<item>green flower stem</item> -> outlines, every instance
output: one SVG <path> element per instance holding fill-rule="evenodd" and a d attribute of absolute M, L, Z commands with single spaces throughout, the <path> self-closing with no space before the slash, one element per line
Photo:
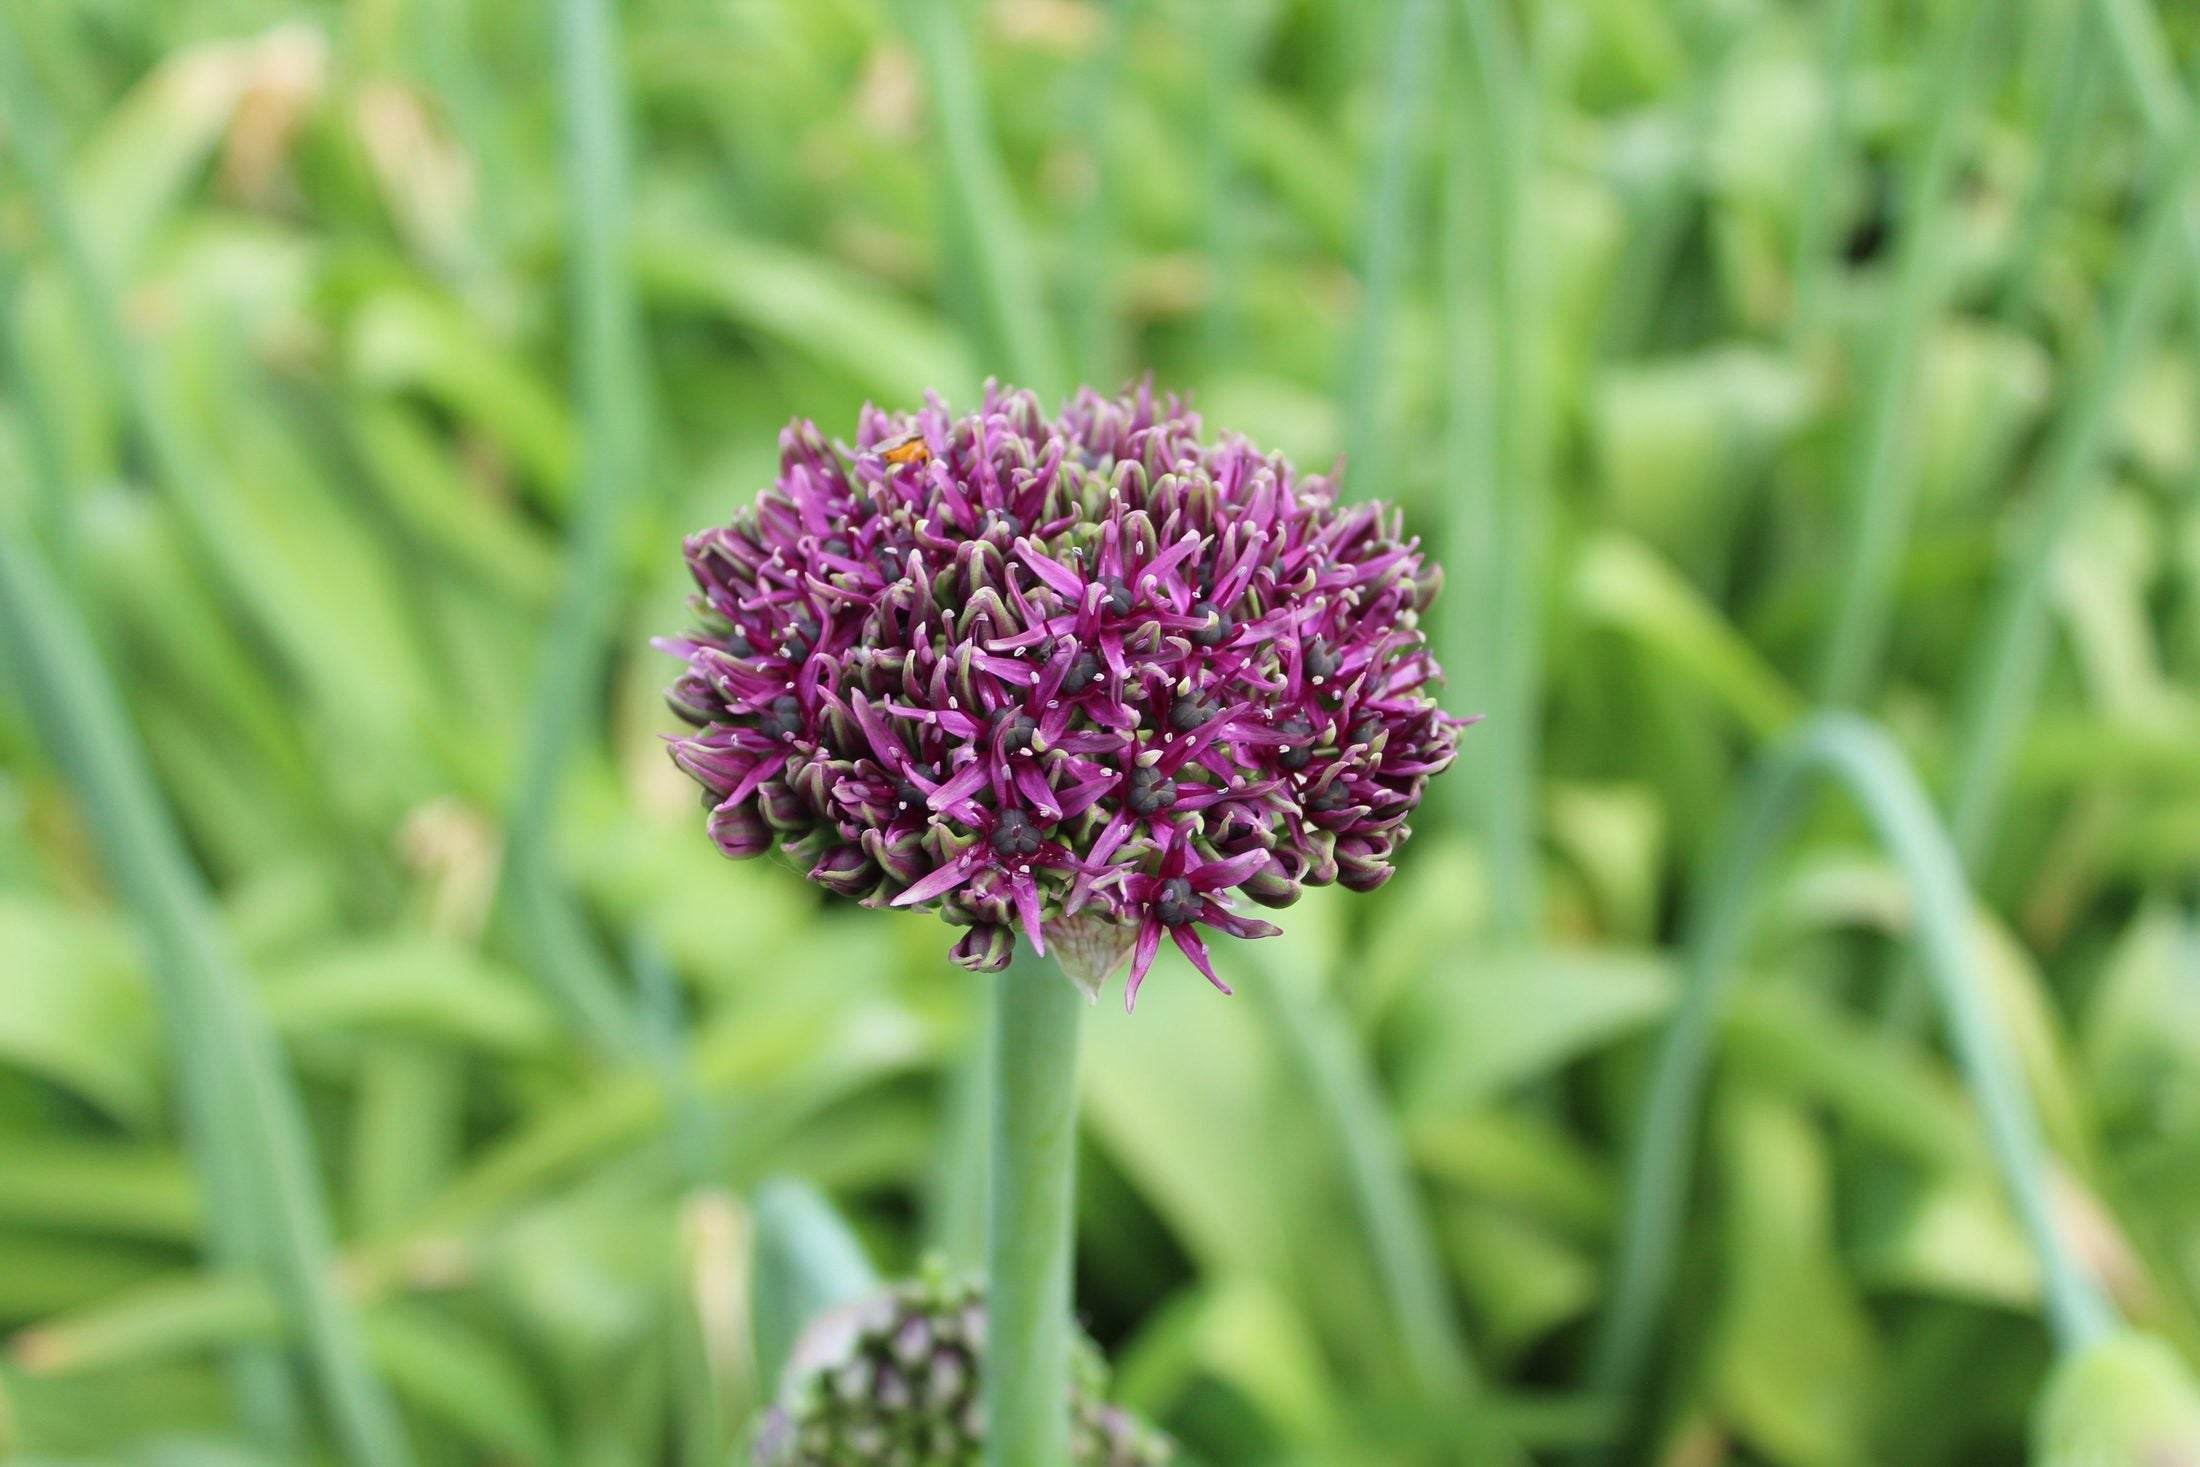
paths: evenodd
<path fill-rule="evenodd" d="M 1986 981 L 1976 965 L 1971 898 L 1956 852 L 1909 767 L 1883 731 L 1851 715 L 1820 715 L 1758 765 L 1741 791 L 1738 821 L 1723 846 L 1687 938 L 1689 992 L 1663 1038 L 1627 1181 L 1624 1230 L 1614 1271 L 1613 1301 L 1602 1322 L 1592 1364 L 1592 1387 L 1601 1397 L 1629 1399 L 1639 1382 L 1673 1270 L 1689 1177 L 1693 1138 L 1720 1015 L 1736 982 L 1762 873 L 1797 813 L 1811 775 L 1830 775 L 1852 794 L 1902 870 L 1913 896 L 1922 956 L 1970 1094 L 1981 1112 L 1991 1152 L 2041 1264 L 2049 1316 L 2060 1348 L 2070 1351 L 2105 1336 L 2115 1318 L 2095 1283 L 2081 1269 L 2055 1225 L 2048 1193 L 2049 1164 L 2029 1100 L 1993 1014 Z"/>
<path fill-rule="evenodd" d="M 1023 956 L 996 980 L 988 1264 L 989 1310 L 984 1383 L 988 1467 L 1066 1467 L 1069 1461 L 1071 1284 L 1078 1031 L 1086 1001 L 1049 960 Z"/>

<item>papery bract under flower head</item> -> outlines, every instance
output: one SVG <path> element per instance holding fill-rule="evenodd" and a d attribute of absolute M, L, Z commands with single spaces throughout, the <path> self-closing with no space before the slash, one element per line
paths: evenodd
<path fill-rule="evenodd" d="M 672 741 L 673 759 L 705 789 L 712 839 L 737 858 L 780 847 L 825 887 L 879 906 L 928 907 L 969 930 L 953 947 L 958 963 L 988 972 L 1007 965 L 1018 931 L 1043 952 L 1049 927 L 1114 924 L 1132 957 L 1131 1000 L 1165 934 L 1213 981 L 1202 928 L 1250 938 L 1278 930 L 1233 908 L 1233 891 L 1270 907 L 1288 905 L 1305 885 L 1379 886 L 1428 778 L 1451 763 L 1459 727 L 1428 695 L 1438 670 L 1417 622 L 1441 578 L 1381 504 L 1338 505 L 1332 484 L 1234 437 L 1203 444 L 1198 416 L 1142 387 L 1113 399 L 1085 390 L 1052 419 L 1030 393 L 989 386 L 981 411 L 956 419 L 937 398 L 915 415 L 864 411 L 853 448 L 831 445 L 806 421 L 784 430 L 778 481 L 730 523 L 687 540 L 699 629 L 659 644 L 687 661 L 667 700 L 697 731 Z"/>

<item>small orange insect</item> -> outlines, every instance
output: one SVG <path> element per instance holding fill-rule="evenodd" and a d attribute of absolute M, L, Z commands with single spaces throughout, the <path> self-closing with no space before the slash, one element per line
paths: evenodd
<path fill-rule="evenodd" d="M 928 445 L 921 433 L 913 431 L 902 434 L 878 444 L 875 450 L 890 464 L 921 464 L 929 460 L 932 455 Z"/>

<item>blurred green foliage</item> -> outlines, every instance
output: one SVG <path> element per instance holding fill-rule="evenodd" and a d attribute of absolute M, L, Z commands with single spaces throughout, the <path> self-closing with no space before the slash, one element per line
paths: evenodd
<path fill-rule="evenodd" d="M 971 1049 L 981 997 L 925 923 L 831 905 L 780 864 L 722 862 L 656 742 L 669 663 L 645 645 L 684 620 L 677 538 L 755 493 L 794 414 L 847 434 L 861 402 L 971 401 L 986 375 L 1110 384 L 1148 370 L 1223 426 L 1320 464 L 1351 448 L 1350 492 L 1397 498 L 1451 569 L 1438 635 L 1459 711 L 1487 711 L 1388 889 L 1299 905 L 1281 939 L 1218 953 L 1234 1002 L 1167 960 L 1132 1019 L 1106 1004 L 1087 1026 L 1079 1304 L 1128 1401 L 1208 1463 L 1430 1464 L 1612 1444 L 1627 1462 L 1931 1466 L 2019 1461 L 2052 1365 L 2038 1263 L 2000 1186 L 1963 1072 L 1908 998 L 1915 895 L 1853 810 L 1826 799 L 1755 873 L 1741 989 L 1719 1023 L 1678 1262 L 1647 1382 L 1618 1402 L 1585 1393 L 1652 1043 L 1686 982 L 1677 950 L 1746 766 L 1828 697 L 1888 730 L 1945 807 L 1977 897 L 1972 947 L 2056 1158 L 2056 1220 L 2166 1379 L 2200 1354 L 2200 221 L 2185 207 L 2200 19 L 2144 0 L 1396 0 L 632 0 L 598 38 L 578 0 L 0 0 L 0 538 L 41 590 L 0 656 L 0 1453 L 51 1464 L 368 1460 L 380 1396 L 421 1463 L 724 1463 L 759 1402 L 752 1299 L 783 1341 L 796 1287 L 750 1280 L 751 1198 L 778 1172 L 824 1188 L 886 1274 L 973 1253 Z M 120 739 L 59 740 L 43 651 L 71 642 Z M 2106 1420 L 2067 1366 L 2048 1444 L 2137 1441 L 2155 1426 Z M 290 1096 L 249 1082 L 271 1034 L 311 1155 L 280 1144 Z M 112 842 L 115 811 L 176 824 L 175 843 Z"/>

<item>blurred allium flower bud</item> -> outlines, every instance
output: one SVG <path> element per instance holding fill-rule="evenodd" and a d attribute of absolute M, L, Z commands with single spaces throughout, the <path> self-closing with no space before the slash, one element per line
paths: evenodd
<path fill-rule="evenodd" d="M 796 1344 L 775 1404 L 758 1429 L 753 1447 L 756 1467 L 839 1467 L 858 1462 L 886 1467 L 958 1467 L 981 1458 L 985 1432 L 979 1383 L 986 1315 L 978 1286 L 932 1277 L 841 1306 L 815 1320 Z M 1071 1449 L 1077 1467 L 1159 1467 L 1174 1457 L 1173 1443 L 1129 1414 L 1103 1402 L 1107 1373 L 1096 1348 L 1079 1336 L 1073 1367 Z"/>
<path fill-rule="evenodd" d="M 1203 930 L 1254 938 L 1278 929 L 1237 912 L 1231 892 L 1283 907 L 1307 885 L 1380 886 L 1428 778 L 1452 762 L 1460 722 L 1441 713 L 1427 691 L 1440 674 L 1417 622 L 1441 577 L 1382 505 L 1339 506 L 1332 484 L 1234 437 L 1204 444 L 1197 416 L 1143 387 L 1113 400 L 1085 390 L 1051 420 L 1030 393 L 989 387 L 981 411 L 956 420 L 936 398 L 918 414 L 863 413 L 853 449 L 830 444 L 806 421 L 784 431 L 779 480 L 730 523 L 688 539 L 698 630 L 659 644 L 687 661 L 667 700 L 697 731 L 672 740 L 673 759 L 704 788 L 712 838 L 731 857 L 779 846 L 823 886 L 873 905 L 929 908 L 970 931 L 955 944 L 956 961 L 983 971 L 1005 966 L 1018 931 L 1092 991 L 1129 956 L 1131 1002 L 1165 934 L 1215 986 Z"/>
<path fill-rule="evenodd" d="M 2126 1332 L 2096 1343 L 2059 1364 L 2041 1404 L 2032 1459 L 2043 1467 L 2200 1467 L 2200 1392 L 2181 1358 L 2161 1340 Z"/>

